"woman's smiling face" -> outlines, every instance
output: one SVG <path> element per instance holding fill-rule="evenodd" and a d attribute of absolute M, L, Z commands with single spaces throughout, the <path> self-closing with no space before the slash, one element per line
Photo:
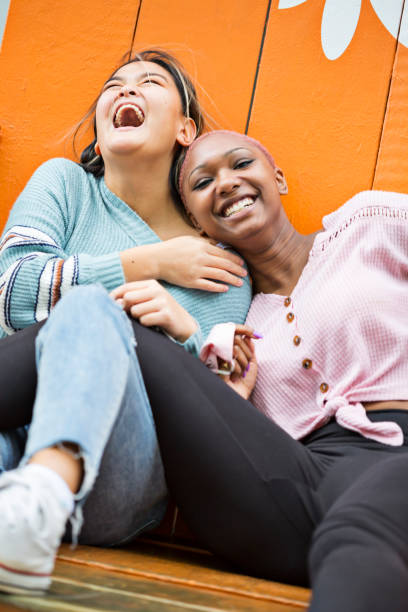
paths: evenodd
<path fill-rule="evenodd" d="M 156 156 L 162 153 L 172 156 L 175 144 L 180 141 L 180 135 L 186 121 L 192 121 L 183 115 L 180 95 L 171 75 L 161 66 L 153 62 L 135 61 L 121 67 L 105 84 L 97 103 L 96 112 L 97 141 L 105 164 L 112 156 L 128 154 L 143 147 L 144 154 Z"/>
<path fill-rule="evenodd" d="M 253 237 L 266 226 L 271 226 L 281 209 L 280 195 L 288 190 L 282 172 L 272 164 L 259 147 L 252 143 L 246 138 L 238 134 L 228 134 L 214 132 L 196 144 L 188 157 L 184 171 L 182 189 L 187 208 L 201 228 L 211 237 L 236 247 L 242 247 L 243 241 Z"/>

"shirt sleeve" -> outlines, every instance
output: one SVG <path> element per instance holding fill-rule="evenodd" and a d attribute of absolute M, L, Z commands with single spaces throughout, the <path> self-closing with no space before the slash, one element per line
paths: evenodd
<path fill-rule="evenodd" d="M 203 337 L 201 329 L 197 321 L 196 322 L 198 327 L 194 334 L 191 335 L 186 341 L 182 342 L 178 341 L 169 334 L 164 331 L 163 332 L 168 338 L 183 348 L 194 356 L 199 357 L 200 352 L 203 342 Z"/>
<path fill-rule="evenodd" d="M 219 373 L 218 360 L 228 363 L 229 373 L 233 372 L 233 350 L 236 325 L 232 322 L 228 322 L 215 325 L 211 330 L 202 347 L 199 354 L 200 359 L 204 362 L 209 369 L 215 373 Z M 224 375 L 227 372 L 223 371 Z"/>
<path fill-rule="evenodd" d="M 108 291 L 124 282 L 123 270 L 118 252 L 94 257 L 85 253 L 70 254 L 64 250 L 75 222 L 75 206 L 82 203 L 71 203 L 67 196 L 67 181 L 72 179 L 78 183 L 78 167 L 71 161 L 60 159 L 54 159 L 44 164 L 36 171 L 19 197 L 13 207 L 0 242 L 0 324 L 6 334 L 10 334 L 31 324 L 46 318 L 57 301 L 74 285 L 100 282 Z M 77 189 L 80 199 L 81 189 Z"/>

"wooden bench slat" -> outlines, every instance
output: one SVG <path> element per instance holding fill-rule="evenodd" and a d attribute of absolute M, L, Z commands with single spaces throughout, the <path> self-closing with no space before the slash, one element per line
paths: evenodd
<path fill-rule="evenodd" d="M 179 589 L 185 588 L 215 593 L 217 597 L 238 597 L 243 601 L 250 599 L 252 605 L 265 603 L 270 611 L 272 602 L 278 610 L 293 610 L 306 609 L 310 598 L 310 590 L 233 573 L 231 568 L 206 551 L 189 547 L 169 546 L 164 543 L 154 543 L 146 541 L 139 541 L 121 549 L 100 549 L 92 547 L 80 546 L 73 550 L 67 545 L 63 545 L 59 551 L 57 567 L 58 571 L 66 564 L 72 564 L 79 575 L 87 568 L 104 572 L 111 576 L 116 574 L 122 577 L 164 583 Z"/>

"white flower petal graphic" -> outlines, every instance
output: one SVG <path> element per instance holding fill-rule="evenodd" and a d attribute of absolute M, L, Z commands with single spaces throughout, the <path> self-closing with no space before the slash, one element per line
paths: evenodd
<path fill-rule="evenodd" d="M 285 9 L 294 7 L 303 3 L 308 0 L 279 0 L 278 10 L 279 9 Z"/>
<path fill-rule="evenodd" d="M 327 58 L 331 60 L 335 60 L 341 56 L 347 48 L 353 38 L 359 18 L 361 6 L 361 0 L 326 0 L 325 6 L 322 19 L 321 36 L 323 50 Z"/>
<path fill-rule="evenodd" d="M 382 23 L 394 38 L 397 38 L 404 0 L 371 0 L 372 6 L 378 17 Z"/>
<path fill-rule="evenodd" d="M 378 17 L 383 24 L 392 35 L 395 38 L 397 38 L 404 0 L 371 0 L 372 6 Z"/>

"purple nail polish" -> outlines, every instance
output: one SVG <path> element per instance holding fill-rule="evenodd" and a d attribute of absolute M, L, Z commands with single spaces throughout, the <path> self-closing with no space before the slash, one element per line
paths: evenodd
<path fill-rule="evenodd" d="M 262 339 L 263 337 L 264 336 L 255 332 L 253 332 L 253 337 L 258 339 Z"/>
<path fill-rule="evenodd" d="M 248 373 L 250 367 L 250 363 L 248 363 L 248 364 L 244 371 L 242 375 L 243 378 L 245 378 L 247 373 Z"/>

